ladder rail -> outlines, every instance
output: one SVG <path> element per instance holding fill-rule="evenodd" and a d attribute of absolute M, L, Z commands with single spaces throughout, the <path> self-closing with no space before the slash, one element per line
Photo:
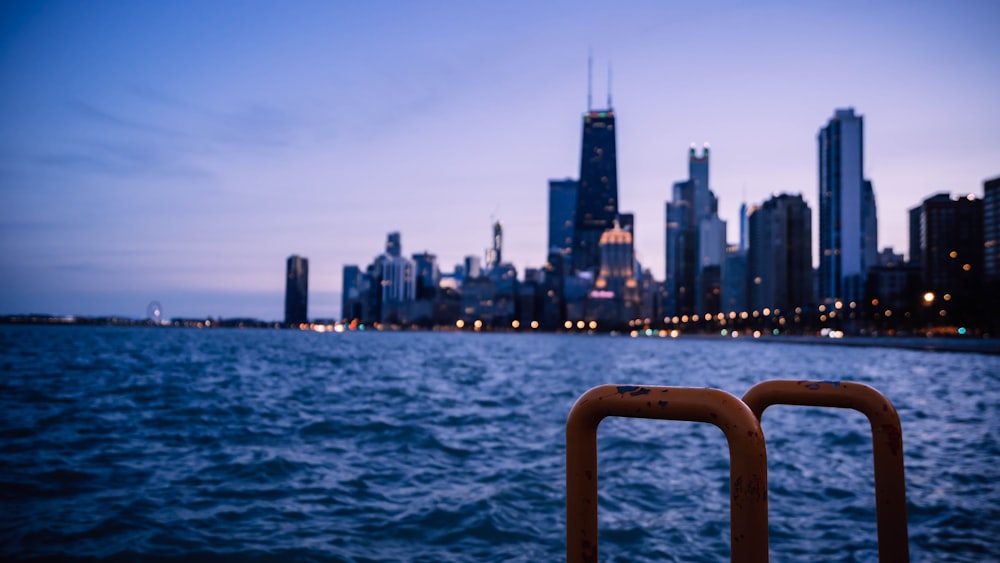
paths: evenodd
<path fill-rule="evenodd" d="M 567 463 L 566 468 L 566 545 L 567 561 L 596 562 L 598 557 L 597 428 L 601 421 L 608 416 L 664 419 L 710 423 L 720 428 L 727 438 L 730 458 L 731 561 L 735 563 L 768 562 L 767 485 L 767 462 L 763 436 L 758 419 L 746 404 L 737 397 L 719 389 L 625 385 L 600 385 L 582 394 L 570 411 L 566 428 Z"/>
<path fill-rule="evenodd" d="M 778 404 L 789 405 L 847 408 L 862 412 L 869 421 L 872 434 L 879 561 L 896 562 L 909 561 L 907 514 L 901 423 L 895 407 L 882 393 L 865 384 L 843 381 L 812 381 L 772 380 L 756 384 L 745 393 L 742 399 L 760 421 L 766 407 Z"/>

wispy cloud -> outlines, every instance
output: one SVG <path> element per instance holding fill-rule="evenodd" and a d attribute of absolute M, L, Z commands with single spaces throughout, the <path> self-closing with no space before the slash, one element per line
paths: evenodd
<path fill-rule="evenodd" d="M 108 142 L 75 147 L 70 149 L 39 154 L 33 160 L 42 167 L 50 167 L 69 174 L 90 174 L 121 177 L 153 176 L 162 179 L 215 180 L 215 174 L 210 170 L 193 163 L 185 151 L 170 150 L 159 147 L 154 143 L 138 141 L 132 143 L 118 142 Z"/>

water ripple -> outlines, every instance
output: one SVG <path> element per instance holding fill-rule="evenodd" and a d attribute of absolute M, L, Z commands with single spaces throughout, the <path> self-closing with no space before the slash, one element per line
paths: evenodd
<path fill-rule="evenodd" d="M 737 395 L 764 379 L 852 379 L 873 385 L 892 399 L 903 420 L 911 552 L 914 561 L 982 561 L 1000 554 L 1000 449 L 994 426 L 1000 418 L 1000 366 L 994 357 L 912 351 L 687 339 L 673 340 L 547 335 L 353 333 L 340 335 L 285 331 L 172 330 L 78 327 L 0 327 L 0 557 L 11 559 L 91 557 L 111 561 L 544 561 L 562 559 L 565 516 L 565 417 L 576 398 L 589 387 L 609 382 L 722 388 Z M 705 424 L 608 418 L 598 432 L 600 540 L 603 561 L 717 561 L 729 558 L 729 452 L 722 432 Z M 768 445 L 771 552 L 774 561 L 877 561 L 870 430 L 864 416 L 850 411 L 778 406 L 768 409 L 762 422 Z"/>

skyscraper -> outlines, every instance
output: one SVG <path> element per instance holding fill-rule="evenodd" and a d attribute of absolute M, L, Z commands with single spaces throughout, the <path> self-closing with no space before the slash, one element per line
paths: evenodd
<path fill-rule="evenodd" d="M 308 259 L 293 254 L 287 259 L 286 270 L 285 321 L 285 326 L 296 326 L 307 322 L 308 278 Z"/>
<path fill-rule="evenodd" d="M 363 303 L 361 299 L 361 292 L 362 274 L 358 265 L 343 265 L 342 302 L 341 319 L 347 321 L 351 321 L 362 317 L 363 307 Z"/>
<path fill-rule="evenodd" d="M 717 313 L 721 306 L 721 267 L 725 258 L 726 238 L 726 224 L 718 216 L 718 200 L 709 187 L 709 149 L 706 144 L 700 157 L 693 145 L 689 151 L 689 180 L 675 183 L 673 187 L 673 201 L 666 204 L 666 285 L 668 294 L 667 313 L 672 314 Z"/>
<path fill-rule="evenodd" d="M 819 189 L 819 300 L 825 303 L 841 300 L 845 302 L 862 301 L 865 276 L 868 268 L 877 264 L 868 262 L 877 258 L 877 225 L 874 193 L 870 182 L 863 178 L 863 117 L 854 113 L 854 108 L 836 109 L 834 116 L 818 133 Z"/>
<path fill-rule="evenodd" d="M 986 181 L 983 186 L 984 191 L 983 206 L 984 262 L 984 278 L 989 282 L 993 283 L 1000 282 L 1000 176 Z"/>
<path fill-rule="evenodd" d="M 618 201 L 615 126 L 615 117 L 609 103 L 609 109 L 600 111 L 589 111 L 583 114 L 582 146 L 574 225 L 572 258 L 574 270 L 596 272 L 600 266 L 600 239 L 603 232 L 613 227 L 618 215 Z"/>
<path fill-rule="evenodd" d="M 812 293 L 811 212 L 801 195 L 782 194 L 773 197 L 753 210 L 750 216 L 750 238 L 748 263 L 750 286 L 750 308 L 757 311 L 766 308 L 790 311 L 796 307 L 809 305 L 814 301 Z"/>
<path fill-rule="evenodd" d="M 578 182 L 568 178 L 563 180 L 549 180 L 549 209 L 548 218 L 549 222 L 548 243 L 546 254 L 554 248 L 558 249 L 566 255 L 570 254 L 573 246 L 574 228 L 574 219 L 576 210 Z"/>
<path fill-rule="evenodd" d="M 983 230 L 984 240 L 983 245 L 984 259 L 983 268 L 984 282 L 983 293 L 986 297 L 985 312 L 984 318 L 989 319 L 984 328 L 994 334 L 1000 332 L 1000 176 L 984 182 L 983 215 Z"/>
<path fill-rule="evenodd" d="M 920 293 L 930 292 L 931 298 L 924 304 L 934 321 L 948 324 L 973 322 L 981 317 L 981 287 L 983 276 L 983 257 L 984 243 L 983 220 L 983 201 L 971 195 L 952 198 L 946 193 L 939 193 L 925 199 L 918 208 L 919 226 L 919 250 L 922 267 Z"/>
<path fill-rule="evenodd" d="M 499 221 L 495 221 L 492 226 L 492 246 L 486 252 L 486 269 L 489 271 L 494 269 L 502 263 L 502 252 L 503 232 L 502 223 Z"/>
<path fill-rule="evenodd" d="M 390 257 L 397 258 L 401 256 L 401 236 L 399 232 L 391 232 L 387 234 L 386 247 L 385 253 Z"/>

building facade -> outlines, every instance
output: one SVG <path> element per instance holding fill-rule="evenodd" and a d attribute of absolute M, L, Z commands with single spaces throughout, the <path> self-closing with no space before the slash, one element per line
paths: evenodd
<path fill-rule="evenodd" d="M 689 179 L 673 185 L 673 200 L 666 204 L 666 263 L 665 284 L 667 297 L 666 313 L 672 315 L 718 313 L 721 307 L 722 266 L 725 258 L 726 246 L 726 223 L 718 217 L 718 200 L 709 187 L 709 147 L 705 145 L 700 156 L 693 145 L 690 149 L 688 157 Z"/>
<path fill-rule="evenodd" d="M 877 253 L 877 223 L 874 192 L 871 183 L 863 178 L 864 167 L 863 154 L 863 116 L 856 115 L 853 108 L 836 110 L 834 115 L 818 133 L 819 190 L 819 300 L 823 303 L 863 301 L 865 275 L 868 268 L 874 266 Z"/>
<path fill-rule="evenodd" d="M 297 326 L 308 322 L 307 312 L 308 294 L 308 259 L 293 254 L 287 259 L 286 266 L 285 326 Z"/>
<path fill-rule="evenodd" d="M 548 244 L 546 252 L 556 249 L 569 256 L 573 246 L 573 242 L 578 182 L 568 178 L 563 180 L 549 180 L 548 215 Z"/>
<path fill-rule="evenodd" d="M 983 328 L 993 334 L 1000 332 L 1000 176 L 984 182 L 983 213 L 984 251 L 984 261 L 983 265 L 985 305 L 987 322 Z"/>
<path fill-rule="evenodd" d="M 811 210 L 800 195 L 781 194 L 773 197 L 754 209 L 749 219 L 749 235 L 748 266 L 750 309 L 760 311 L 766 308 L 773 310 L 789 311 L 812 304 L 815 300 L 812 294 Z"/>
<path fill-rule="evenodd" d="M 588 271 L 596 273 L 600 266 L 600 238 L 604 231 L 612 228 L 618 216 L 618 197 L 615 120 L 614 111 L 610 107 L 603 111 L 589 111 L 583 114 L 582 146 L 574 222 L 572 258 L 574 271 Z"/>
<path fill-rule="evenodd" d="M 938 193 L 924 200 L 916 214 L 919 219 L 918 234 L 921 270 L 919 294 L 927 296 L 921 304 L 929 324 L 977 324 L 982 316 L 980 297 L 982 291 L 984 254 L 983 201 L 972 196 L 952 197 L 946 193 Z"/>

